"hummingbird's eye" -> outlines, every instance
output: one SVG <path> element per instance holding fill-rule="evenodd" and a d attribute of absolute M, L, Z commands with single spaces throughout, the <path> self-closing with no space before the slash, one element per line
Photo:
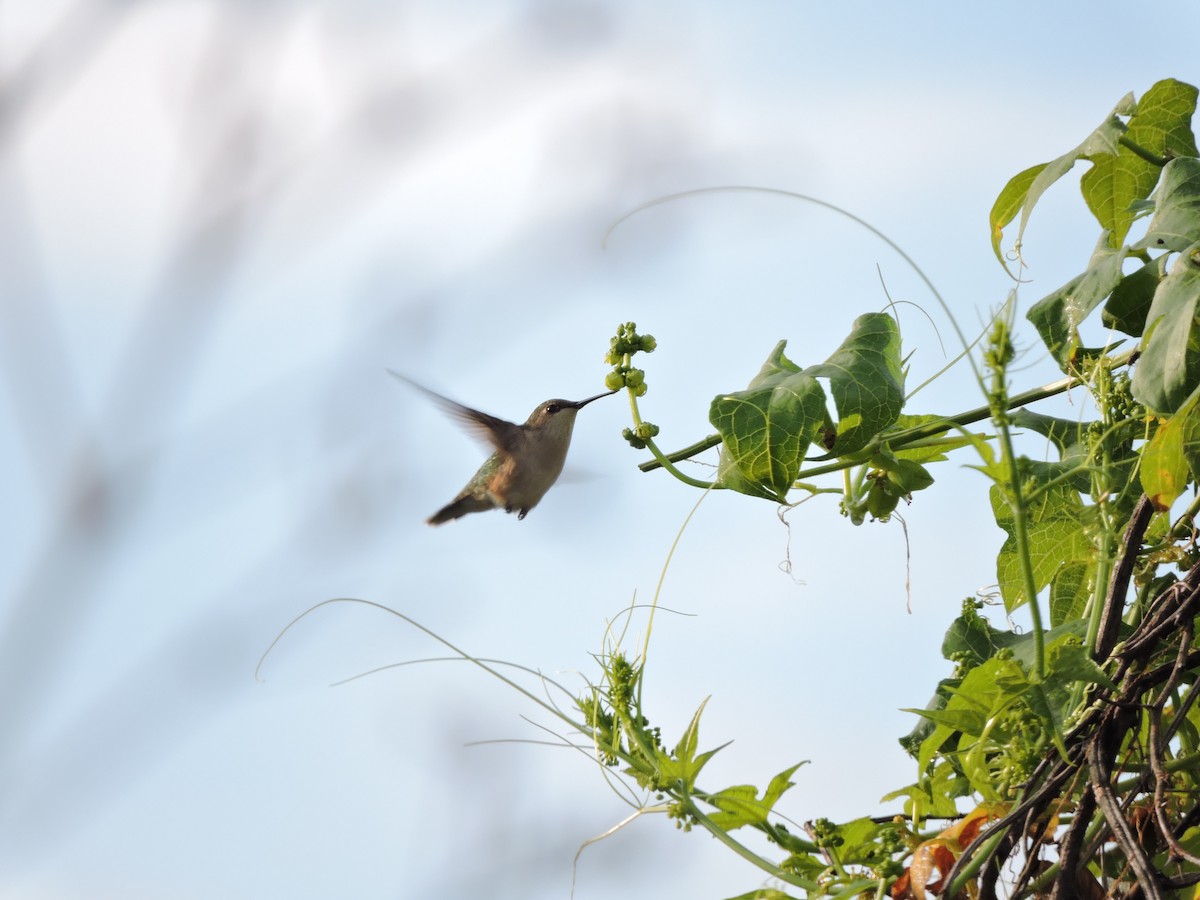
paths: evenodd
<path fill-rule="evenodd" d="M 549 403 L 546 407 L 546 412 L 549 414 L 554 414 L 560 411 L 560 406 L 555 403 Z"/>

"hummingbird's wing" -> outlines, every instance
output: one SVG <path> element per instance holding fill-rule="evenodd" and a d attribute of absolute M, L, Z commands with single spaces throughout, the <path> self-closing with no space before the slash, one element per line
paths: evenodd
<path fill-rule="evenodd" d="M 448 414 L 466 427 L 469 432 L 495 449 L 514 453 L 522 441 L 523 433 L 519 425 L 460 404 L 440 394 L 389 368 L 389 374 L 422 392 L 433 400 Z"/>

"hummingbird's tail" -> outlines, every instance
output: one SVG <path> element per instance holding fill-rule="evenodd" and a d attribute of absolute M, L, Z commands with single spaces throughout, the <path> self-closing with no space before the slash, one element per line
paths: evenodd
<path fill-rule="evenodd" d="M 486 511 L 495 508 L 494 502 L 487 497 L 477 497 L 470 494 L 465 494 L 460 496 L 430 517 L 426 523 L 435 526 L 451 520 L 456 519 L 470 513 Z"/>

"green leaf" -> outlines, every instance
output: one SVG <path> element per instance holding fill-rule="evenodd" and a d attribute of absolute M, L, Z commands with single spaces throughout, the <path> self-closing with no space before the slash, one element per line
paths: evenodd
<path fill-rule="evenodd" d="M 1200 159 L 1185 157 L 1172 160 L 1163 168 L 1159 186 L 1155 194 L 1155 211 L 1145 236 L 1131 248 L 1135 250 L 1159 249 L 1183 251 L 1200 241 Z"/>
<path fill-rule="evenodd" d="M 933 484 L 934 480 L 925 467 L 910 459 L 892 459 L 885 468 L 888 474 L 888 480 L 901 492 L 906 495 L 925 489 Z"/>
<path fill-rule="evenodd" d="M 1000 246 L 1003 236 L 1003 230 L 1018 214 L 1028 198 L 1033 183 L 1049 164 L 1043 163 L 1024 170 L 1011 178 L 997 197 L 989 216 L 992 244 L 995 255 L 1000 262 L 1008 268 Z"/>
<path fill-rule="evenodd" d="M 728 899 L 731 900 L 793 900 L 792 896 L 780 890 L 770 888 L 760 888 Z"/>
<path fill-rule="evenodd" d="M 900 353 L 900 334 L 895 319 L 884 313 L 868 313 L 857 318 L 847 339 L 824 363 L 808 367 L 803 373 L 812 377 L 828 377 L 839 418 L 833 454 L 844 456 L 860 450 L 897 419 L 904 405 L 904 377 Z"/>
<path fill-rule="evenodd" d="M 886 794 L 881 799 L 882 803 L 906 796 L 910 798 L 905 804 L 905 813 L 915 818 L 930 816 L 953 818 L 961 816 L 954 798 L 969 795 L 970 785 L 949 763 L 943 762 L 936 766 L 931 777 L 923 776 L 920 782 Z"/>
<path fill-rule="evenodd" d="M 710 420 L 720 433 L 723 442 L 718 471 L 718 482 L 741 492 L 782 502 L 795 479 L 807 449 L 828 421 L 825 393 L 816 379 L 802 371 L 783 354 L 787 341 L 780 341 L 746 390 L 716 397 L 710 406 Z"/>
<path fill-rule="evenodd" d="M 720 485 L 782 503 L 795 480 L 809 446 L 819 438 L 825 448 L 842 455 L 859 451 L 897 419 L 904 402 L 899 330 L 891 316 L 874 312 L 859 317 L 841 347 L 823 363 L 802 370 L 783 354 L 787 342 L 780 341 L 746 390 L 718 396 L 711 402 L 710 419 L 724 441 L 717 474 Z M 839 418 L 835 431 L 818 377 L 828 378 Z"/>
<path fill-rule="evenodd" d="M 1127 126 L 1117 117 L 1131 115 L 1137 107 L 1131 92 L 1123 98 L 1108 116 L 1080 145 L 1049 163 L 1028 169 L 1013 178 L 1001 192 L 991 212 L 991 226 L 993 249 L 1001 263 L 1006 264 L 1000 249 L 1003 229 L 1021 212 L 1021 219 L 1017 239 L 1019 247 L 1032 210 L 1043 193 L 1070 170 L 1079 159 L 1094 159 L 1103 154 L 1116 155 L 1119 146 L 1118 141 Z"/>
<path fill-rule="evenodd" d="M 935 711 L 944 709 L 952 693 L 952 689 L 960 683 L 961 679 L 950 678 L 941 680 L 938 684 L 933 695 L 924 709 L 918 712 L 922 717 L 909 733 L 898 738 L 898 742 L 906 753 L 915 759 L 919 755 L 921 744 L 930 736 L 937 726 L 931 719 L 924 716 L 923 711 Z"/>
<path fill-rule="evenodd" d="M 1196 324 L 1197 305 L 1200 301 L 1200 242 L 1191 246 L 1177 258 L 1169 273 L 1156 290 L 1147 320 L 1148 324 L 1143 343 L 1143 352 L 1134 370 L 1132 388 L 1135 397 L 1149 409 L 1161 415 L 1170 414 L 1179 409 L 1200 383 L 1200 349 L 1197 345 Z"/>
<path fill-rule="evenodd" d="M 1168 254 L 1162 254 L 1135 271 L 1125 276 L 1113 291 L 1102 313 L 1101 323 L 1107 328 L 1114 328 L 1134 337 L 1142 335 L 1155 292 L 1166 273 L 1166 265 L 1169 258 Z"/>
<path fill-rule="evenodd" d="M 945 460 L 948 452 L 972 444 L 975 438 L 956 433 L 952 434 L 948 433 L 944 436 L 923 439 L 931 443 L 912 447 L 906 446 L 891 449 L 892 455 L 898 459 L 906 459 L 921 463 Z M 910 415 L 902 414 L 882 436 L 884 444 L 888 445 L 892 434 L 898 434 L 931 423 L 945 423 L 947 418 L 935 414 L 921 415 Z M 956 427 L 951 424 L 947 426 L 947 432 L 954 432 Z"/>
<path fill-rule="evenodd" d="M 770 812 L 782 794 L 794 785 L 789 778 L 804 763 L 800 763 L 785 770 L 773 778 L 760 800 L 757 795 L 757 789 L 751 785 L 732 786 L 707 797 L 705 801 L 721 810 L 707 816 L 716 826 L 727 832 L 746 825 L 755 825 L 765 823 Z"/>
<path fill-rule="evenodd" d="M 1160 425 L 1144 448 L 1141 455 L 1140 478 L 1143 490 L 1158 511 L 1168 510 L 1185 489 L 1189 473 L 1189 467 L 1183 451 L 1185 417 L 1177 414 Z"/>
<path fill-rule="evenodd" d="M 922 743 L 918 756 L 918 770 L 924 772 L 937 753 L 941 751 L 947 740 L 959 733 L 970 736 L 976 736 L 982 732 L 997 701 L 998 691 L 995 681 L 996 670 L 1003 663 L 1012 662 L 993 656 L 982 664 L 974 668 L 956 685 L 948 686 L 949 696 L 943 710 L 908 710 L 939 723 L 937 727 Z"/>
<path fill-rule="evenodd" d="M 960 732 L 973 735 L 981 732 L 986 723 L 988 709 L 979 708 L 959 707 L 957 708 L 931 709 L 901 708 L 901 711 L 916 714 L 945 728 L 952 732 Z"/>
<path fill-rule="evenodd" d="M 1050 619 L 1052 627 L 1071 621 L 1077 620 L 1083 615 L 1090 593 L 1090 579 L 1095 565 L 1078 561 L 1063 566 L 1053 577 L 1050 587 L 1049 601 Z"/>
<path fill-rule="evenodd" d="M 1081 187 L 1086 203 L 1108 235 L 1110 246 L 1117 249 L 1121 246 L 1136 215 L 1131 206 L 1149 195 L 1159 180 L 1161 168 L 1121 144 L 1115 155 L 1103 154 L 1093 159 L 1093 167 L 1082 178 Z M 1189 125 L 1196 108 L 1197 88 L 1170 78 L 1156 83 L 1142 96 L 1128 122 L 1126 138 L 1154 155 L 1197 156 L 1197 148 Z"/>
<path fill-rule="evenodd" d="M 1069 370 L 1074 355 L 1079 346 L 1077 327 L 1113 292 L 1123 277 L 1122 267 L 1127 251 L 1123 248 L 1112 249 L 1106 232 L 1101 237 L 1085 272 L 1034 304 L 1027 313 L 1027 317 L 1035 326 L 1044 343 L 1064 371 Z"/>
<path fill-rule="evenodd" d="M 1020 642 L 1023 636 L 997 629 L 972 609 L 954 620 L 944 636 L 941 651 L 944 658 L 972 668 L 981 664 L 992 657 L 997 651 Z"/>
<path fill-rule="evenodd" d="M 700 718 L 709 699 L 704 699 L 670 756 L 656 747 L 655 753 L 660 775 L 660 783 L 666 785 L 680 782 L 690 792 L 699 773 L 711 757 L 724 748 L 727 744 L 697 755 L 699 726 Z"/>
<path fill-rule="evenodd" d="M 1083 458 L 1081 453 L 1083 433 L 1087 423 L 1082 423 L 1077 419 L 1070 419 L 1045 415 L 1023 408 L 1013 411 L 1010 417 L 1012 424 L 1019 428 L 1030 430 L 1049 439 L 1059 451 L 1061 458 Z"/>
<path fill-rule="evenodd" d="M 1193 481 L 1200 482 L 1200 395 L 1198 395 L 1176 416 L 1183 419 L 1182 436 L 1182 450 L 1184 458 L 1189 468 Z"/>
<path fill-rule="evenodd" d="M 1090 562 L 1093 547 L 1083 528 L 1083 507 L 1078 495 L 1070 486 L 1060 484 L 1040 491 L 1034 499 L 1026 501 L 1027 545 L 1031 558 L 1036 590 L 1040 590 L 1050 583 L 1060 566 L 1074 562 Z M 997 578 L 1006 609 L 1009 613 L 1032 598 L 1026 596 L 1017 551 L 1014 516 L 1005 491 L 1000 485 L 993 485 L 990 490 L 992 508 L 997 524 L 1008 534 L 997 559 Z"/>
<path fill-rule="evenodd" d="M 1068 635 L 1047 645 L 1047 668 L 1046 683 L 1066 687 L 1079 683 L 1094 684 L 1113 690 L 1117 687 L 1104 671 L 1092 658 L 1089 650 L 1076 635 Z M 1070 711 L 1064 705 L 1063 713 Z"/>
<path fill-rule="evenodd" d="M 1060 457 L 1058 461 L 1021 459 L 1020 464 L 1021 475 L 1043 483 L 1055 478 L 1067 476 L 1066 484 L 1079 493 L 1088 493 L 1091 486 L 1089 473 L 1082 467 L 1088 465 L 1088 447 L 1083 438 L 1086 430 L 1092 423 L 1043 415 L 1023 408 L 1011 414 L 1011 422 L 1019 428 L 1031 430 L 1046 437 L 1055 445 Z"/>

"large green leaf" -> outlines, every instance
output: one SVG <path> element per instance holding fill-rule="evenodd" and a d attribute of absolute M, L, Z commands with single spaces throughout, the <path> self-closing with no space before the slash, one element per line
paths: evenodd
<path fill-rule="evenodd" d="M 880 312 L 859 316 L 846 340 L 825 362 L 802 370 L 784 355 L 785 342 L 779 342 L 746 390 L 715 397 L 710 408 L 710 420 L 720 433 L 723 443 L 717 479 L 724 487 L 782 502 L 795 480 L 810 445 L 819 438 L 823 447 L 839 455 L 857 452 L 896 420 L 904 403 L 899 331 L 893 318 Z M 839 418 L 835 428 L 818 377 L 828 378 Z"/>
<path fill-rule="evenodd" d="M 1064 370 L 1070 370 L 1073 354 L 1079 345 L 1077 327 L 1109 296 L 1123 279 L 1122 266 L 1127 252 L 1124 248 L 1112 249 L 1107 232 L 1102 235 L 1085 272 L 1034 304 L 1027 313 L 1027 317 L 1035 326 L 1050 352 Z"/>
<path fill-rule="evenodd" d="M 1005 263 L 1000 247 L 1003 229 L 1021 212 L 1021 219 L 1017 239 L 1019 246 L 1033 208 L 1044 192 L 1071 169 L 1079 159 L 1095 159 L 1103 154 L 1116 155 L 1119 146 L 1118 141 L 1127 126 L 1117 117 L 1130 115 L 1137 109 L 1131 92 L 1123 98 L 1101 124 L 1077 147 L 1049 163 L 1027 169 L 1010 180 L 998 197 L 990 216 L 993 249 L 1001 264 Z"/>
<path fill-rule="evenodd" d="M 1156 291 L 1150 309 L 1142 354 L 1135 368 L 1132 383 L 1133 395 L 1149 409 L 1161 415 L 1171 414 L 1180 408 L 1200 383 L 1200 349 L 1197 345 L 1196 322 L 1197 306 L 1200 301 L 1200 243 L 1195 243 L 1178 257 Z"/>
<path fill-rule="evenodd" d="M 1069 486 L 1060 484 L 1040 491 L 1033 500 L 1026 503 L 1027 544 L 1034 574 L 1035 590 L 1039 591 L 1049 583 L 1061 566 L 1072 563 L 1089 563 L 1092 555 L 1092 545 L 1083 528 L 1083 507 L 1077 492 Z M 1005 491 L 1000 485 L 993 485 L 990 490 L 992 508 L 997 524 L 1008 534 L 997 558 L 997 578 L 1003 600 L 1009 612 L 1032 599 L 1026 595 L 1016 543 L 1014 516 Z"/>
<path fill-rule="evenodd" d="M 838 414 L 837 435 L 832 452 L 840 457 L 861 450 L 878 434 L 897 420 L 904 403 L 904 377 L 900 351 L 900 333 L 895 321 L 889 314 L 869 313 L 858 317 L 845 341 L 824 363 L 808 367 L 803 374 L 815 377 L 828 377 Z"/>
<path fill-rule="evenodd" d="M 1135 337 L 1142 335 L 1155 292 L 1166 274 L 1169 255 L 1164 253 L 1123 278 L 1113 291 L 1103 310 L 1101 320 L 1104 327 L 1118 330 Z"/>
<path fill-rule="evenodd" d="M 715 397 L 710 408 L 710 422 L 717 428 L 723 442 L 718 471 L 718 483 L 741 492 L 782 502 L 795 479 L 808 447 L 829 421 L 824 391 L 815 377 L 803 372 L 783 354 L 787 341 L 780 341 L 746 390 Z"/>
<path fill-rule="evenodd" d="M 1183 251 L 1200 241 L 1200 159 L 1192 157 L 1181 157 L 1170 162 L 1163 168 L 1160 182 L 1154 197 L 1154 213 L 1145 236 L 1132 247 L 1138 250 L 1161 249 Z"/>
<path fill-rule="evenodd" d="M 1120 145 L 1115 155 L 1103 154 L 1093 159 L 1093 166 L 1082 178 L 1081 187 L 1086 203 L 1108 235 L 1109 244 L 1113 249 L 1121 247 L 1136 214 L 1131 205 L 1149 195 L 1158 182 L 1161 168 L 1136 154 L 1126 146 Z M 1155 84 L 1142 96 L 1128 122 L 1127 139 L 1156 156 L 1197 156 L 1197 148 L 1189 125 L 1196 108 L 1197 88 L 1170 78 Z"/>

